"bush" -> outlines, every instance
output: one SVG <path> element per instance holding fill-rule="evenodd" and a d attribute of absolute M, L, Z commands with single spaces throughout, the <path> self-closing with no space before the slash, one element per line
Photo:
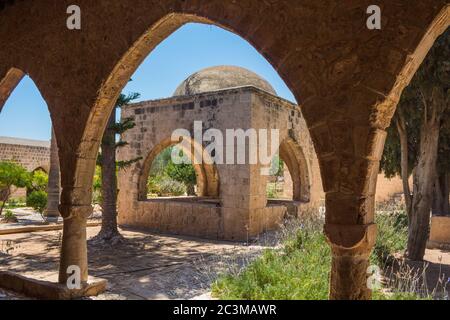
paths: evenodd
<path fill-rule="evenodd" d="M 376 214 L 375 221 L 378 229 L 376 242 L 373 251 L 371 259 L 372 263 L 379 265 L 380 267 L 384 267 L 388 262 L 390 257 L 395 253 L 404 251 L 406 248 L 408 233 L 408 219 L 405 211 L 395 211 L 391 212 L 384 212 Z"/>
<path fill-rule="evenodd" d="M 9 222 L 18 222 L 18 220 L 15 214 L 10 210 L 6 210 L 4 216 L 2 220 L 8 223 Z"/>
<path fill-rule="evenodd" d="M 159 186 L 160 190 L 160 195 L 163 196 L 181 196 L 186 194 L 186 186 L 181 182 L 167 178 L 161 181 Z"/>
<path fill-rule="evenodd" d="M 281 248 L 268 249 L 258 258 L 237 274 L 226 273 L 221 275 L 212 285 L 213 295 L 221 299 L 270 299 L 321 300 L 328 299 L 329 287 L 329 278 L 331 263 L 331 252 L 322 231 L 323 222 L 319 218 L 310 217 L 301 219 L 283 238 Z M 371 260 L 373 264 L 382 265 L 386 262 L 387 257 L 396 252 L 403 250 L 406 244 L 407 229 L 404 212 L 395 212 L 391 214 L 383 214 L 377 215 L 376 220 L 379 228 L 377 241 Z M 373 299 L 380 300 L 415 300 L 420 298 L 415 292 L 402 292 L 394 288 L 393 294 L 387 294 L 382 291 L 373 291 Z"/>
<path fill-rule="evenodd" d="M 30 186 L 31 191 L 45 191 L 47 187 L 48 183 L 48 174 L 42 170 L 37 170 L 33 172 L 32 171 L 31 176 Z"/>
<path fill-rule="evenodd" d="M 321 222 L 317 221 L 313 223 L 305 223 L 295 232 L 286 236 L 281 249 L 267 249 L 262 256 L 253 262 L 237 276 L 223 275 L 213 285 L 212 290 L 214 295 L 223 299 L 282 299 L 303 300 L 307 299 L 320 300 L 328 299 L 328 284 L 331 261 L 330 249 L 321 230 Z"/>
<path fill-rule="evenodd" d="M 0 200 L 1 205 L 0 208 L 0 214 L 1 216 L 4 207 L 8 201 L 10 197 L 13 192 L 12 187 L 23 188 L 29 185 L 30 179 L 30 174 L 21 166 L 15 163 L 6 161 L 7 162 L 0 162 Z"/>
<path fill-rule="evenodd" d="M 27 203 L 35 210 L 43 216 L 45 209 L 47 205 L 47 193 L 44 191 L 33 191 L 27 198 Z"/>

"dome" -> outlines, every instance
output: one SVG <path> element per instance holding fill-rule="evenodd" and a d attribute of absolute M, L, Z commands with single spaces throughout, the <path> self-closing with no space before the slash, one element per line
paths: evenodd
<path fill-rule="evenodd" d="M 204 69 L 191 75 L 178 86 L 173 96 L 191 95 L 200 93 L 220 90 L 230 88 L 246 86 L 253 86 L 268 92 L 272 94 L 276 95 L 276 92 L 270 84 L 264 79 L 255 73 L 247 69 L 235 66 L 217 66 Z"/>

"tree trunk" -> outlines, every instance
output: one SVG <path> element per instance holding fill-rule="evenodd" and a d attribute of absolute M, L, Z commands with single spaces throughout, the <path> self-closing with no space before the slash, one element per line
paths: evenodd
<path fill-rule="evenodd" d="M 102 223 L 101 230 L 97 238 L 99 240 L 113 240 L 115 238 L 120 239 L 121 237 L 117 225 L 117 210 L 116 206 L 117 198 L 116 158 L 116 150 L 115 131 L 113 127 L 116 122 L 116 116 L 114 109 L 109 119 L 107 127 L 102 140 L 101 149 L 101 163 L 102 185 Z"/>
<path fill-rule="evenodd" d="M 2 201 L 0 208 L 0 217 L 1 217 L 5 206 L 10 196 L 11 192 L 11 187 L 9 186 L 2 190 L 1 191 L 1 203 Z"/>
<path fill-rule="evenodd" d="M 430 214 L 432 204 L 433 194 L 434 178 L 436 174 L 436 163 L 437 157 L 440 126 L 437 117 L 432 116 L 430 121 L 425 115 L 423 127 L 422 125 L 421 132 L 420 152 L 418 162 L 414 172 L 414 185 L 412 201 L 411 214 L 409 221 L 409 229 L 407 249 L 407 256 L 412 260 L 423 260 L 424 255 L 429 234 Z"/>
<path fill-rule="evenodd" d="M 395 121 L 396 119 L 396 125 L 400 140 L 401 156 L 401 175 L 406 207 L 406 211 L 409 218 L 411 217 L 411 213 L 412 197 L 409 182 L 408 154 L 409 153 L 408 146 L 408 138 L 406 128 L 406 123 L 403 114 L 399 108 Z"/>
<path fill-rule="evenodd" d="M 436 176 L 434 188 L 433 206 L 432 211 L 433 215 L 438 215 L 443 216 L 450 215 L 450 207 L 449 200 L 450 184 L 449 180 L 450 174 L 446 173 L 442 174 Z"/>
<path fill-rule="evenodd" d="M 45 214 L 48 217 L 59 217 L 59 207 L 58 209 L 60 198 L 60 166 L 59 161 L 58 148 L 55 133 L 52 127 L 52 132 L 50 152 L 50 167 L 49 171 L 47 191 L 48 195 L 48 202 Z"/>

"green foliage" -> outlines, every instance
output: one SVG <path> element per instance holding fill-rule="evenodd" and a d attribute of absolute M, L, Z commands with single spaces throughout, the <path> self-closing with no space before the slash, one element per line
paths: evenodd
<path fill-rule="evenodd" d="M 315 225 L 305 225 L 285 240 L 282 249 L 267 249 L 262 256 L 253 262 L 237 276 L 224 275 L 215 282 L 212 288 L 214 296 L 224 299 L 247 299 L 251 300 L 260 299 L 276 299 L 303 300 L 307 299 L 322 300 L 328 299 L 328 287 L 331 258 L 330 249 L 321 230 L 320 224 Z"/>
<path fill-rule="evenodd" d="M 312 217 L 310 221 L 306 220 L 301 222 L 301 227 L 286 237 L 281 248 L 273 249 L 267 249 L 262 255 L 251 263 L 237 275 L 224 273 L 212 284 L 212 291 L 214 296 L 224 300 L 235 299 L 255 300 L 253 299 L 323 300 L 328 299 L 329 287 L 329 277 L 331 261 L 331 252 L 322 231 L 322 222 Z M 377 218 L 379 236 L 374 253 L 371 258 L 372 262 L 378 265 L 385 261 L 384 254 L 392 254 L 405 248 L 407 229 L 406 220 L 404 212 L 395 212 L 391 214 L 379 214 Z M 415 300 L 420 298 L 413 292 L 395 292 L 391 294 L 387 294 L 382 291 L 375 291 L 372 299 L 381 300 Z"/>
<path fill-rule="evenodd" d="M 47 205 L 47 194 L 45 191 L 39 190 L 41 191 L 34 191 L 28 195 L 27 199 L 27 203 L 35 210 L 42 215 L 44 214 L 45 209 Z"/>
<path fill-rule="evenodd" d="M 267 198 L 272 199 L 278 198 L 278 193 L 276 183 L 267 183 L 266 193 L 267 197 Z"/>
<path fill-rule="evenodd" d="M 26 198 L 24 197 L 21 197 L 17 198 L 10 198 L 7 203 L 6 202 L 5 208 L 9 209 L 13 209 L 26 207 Z"/>
<path fill-rule="evenodd" d="M 163 179 L 159 185 L 160 193 L 161 196 L 181 196 L 185 194 L 186 194 L 186 186 L 182 183 L 178 181 L 168 178 L 170 179 Z"/>
<path fill-rule="evenodd" d="M 98 164 L 95 169 L 95 172 L 93 182 L 93 204 L 98 204 L 102 203 L 101 189 L 102 187 L 101 172 L 101 168 Z"/>
<path fill-rule="evenodd" d="M 23 188 L 27 186 L 30 180 L 30 174 L 23 167 L 18 164 L 11 162 L 0 162 L 0 188 L 7 188 L 13 186 L 20 188 Z"/>
<path fill-rule="evenodd" d="M 15 163 L 6 161 L 4 162 L 0 162 L 0 195 L 1 197 L 0 202 L 2 203 L 0 207 L 0 216 L 6 203 L 11 195 L 11 188 L 14 187 L 20 188 L 24 188 L 29 185 L 31 179 L 30 175 L 26 170 L 26 169 Z"/>
<path fill-rule="evenodd" d="M 171 159 L 171 154 L 174 147 L 168 147 L 161 152 L 154 160 L 151 167 L 149 177 L 147 184 L 147 190 L 149 195 L 164 196 L 180 196 L 186 194 L 193 195 L 194 186 L 197 184 L 195 168 L 190 164 L 175 164 Z"/>
<path fill-rule="evenodd" d="M 389 261 L 388 260 L 393 253 L 402 252 L 406 249 L 406 245 L 408 236 L 408 218 L 406 212 L 403 210 L 401 211 L 383 212 L 376 215 L 375 220 L 377 224 L 377 237 L 371 258 L 371 262 L 383 268 Z"/>
<path fill-rule="evenodd" d="M 276 154 L 272 160 L 271 165 L 269 172 L 269 173 L 271 176 L 282 177 L 284 173 L 284 163 L 282 159 L 280 158 L 278 154 Z"/>
<path fill-rule="evenodd" d="M 45 191 L 47 187 L 48 183 L 48 174 L 42 170 L 37 170 L 32 173 L 31 174 L 31 179 L 29 187 L 32 191 Z"/>
<path fill-rule="evenodd" d="M 6 210 L 4 215 L 4 219 L 8 221 L 9 220 L 13 220 L 17 219 L 15 214 L 10 210 Z"/>
<path fill-rule="evenodd" d="M 268 182 L 267 185 L 266 190 L 266 194 L 267 198 L 272 199 L 280 199 L 284 197 L 283 189 L 283 185 L 282 183 L 272 182 Z"/>
<path fill-rule="evenodd" d="M 170 178 L 176 181 L 183 183 L 188 187 L 189 186 L 195 186 L 196 182 L 196 174 L 194 168 L 191 164 L 175 164 L 170 160 L 165 170 L 165 171 Z"/>
<path fill-rule="evenodd" d="M 438 162 L 438 171 L 441 173 L 450 171 L 450 130 L 450 109 L 449 105 L 450 91 L 450 28 L 444 34 L 439 37 L 410 83 L 405 89 L 401 97 L 391 125 L 387 130 L 388 133 L 380 168 L 385 172 L 388 178 L 401 173 L 400 160 L 400 146 L 398 134 L 396 126 L 396 119 L 401 116 L 405 119 L 408 144 L 409 160 L 408 158 L 410 174 L 416 165 L 418 160 L 419 155 L 420 139 L 422 127 L 425 117 L 430 118 L 432 113 L 430 106 L 434 105 L 435 110 L 441 115 L 441 127 L 439 139 Z"/>

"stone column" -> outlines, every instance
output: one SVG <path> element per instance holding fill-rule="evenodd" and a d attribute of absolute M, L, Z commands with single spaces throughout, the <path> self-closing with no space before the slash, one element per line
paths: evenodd
<path fill-rule="evenodd" d="M 48 217 L 59 217 L 59 213 L 58 208 L 60 196 L 60 168 L 59 163 L 58 148 L 55 133 L 52 127 L 52 132 L 50 152 L 50 167 L 49 171 L 47 192 L 48 194 L 48 202 L 45 214 Z"/>
<path fill-rule="evenodd" d="M 87 219 L 93 210 L 91 205 L 78 206 L 76 205 L 60 205 L 59 209 L 64 219 L 64 225 L 60 259 L 59 276 L 59 283 L 66 284 L 67 280 L 70 275 L 66 272 L 70 266 L 78 266 L 80 269 L 81 283 L 86 285 L 88 278 L 87 243 L 86 232 Z"/>

